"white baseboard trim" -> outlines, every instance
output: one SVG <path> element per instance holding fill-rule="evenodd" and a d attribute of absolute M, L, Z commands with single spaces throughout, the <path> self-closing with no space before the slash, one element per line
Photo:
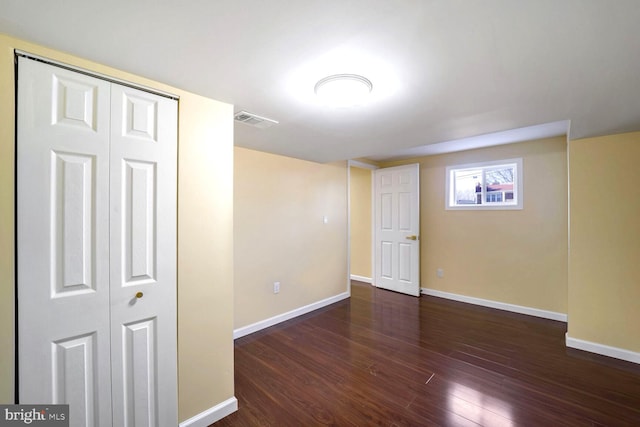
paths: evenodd
<path fill-rule="evenodd" d="M 338 295 L 310 304 L 288 312 L 242 327 L 234 330 L 233 335 L 234 339 L 236 339 L 250 334 L 277 324 L 305 314 L 345 299 L 350 297 L 349 292 L 345 292 Z"/>
<path fill-rule="evenodd" d="M 356 274 L 351 274 L 350 276 L 351 280 L 354 280 L 366 283 L 372 284 L 372 278 L 367 277 L 363 276 L 355 275 Z"/>
<path fill-rule="evenodd" d="M 640 353 L 635 352 L 619 348 L 597 343 L 570 337 L 567 332 L 565 335 L 566 341 L 566 346 L 569 347 L 619 359 L 635 363 L 640 364 Z"/>
<path fill-rule="evenodd" d="M 559 321 L 567 322 L 567 314 L 539 309 L 484 299 L 445 292 L 427 288 L 421 288 L 422 294 L 468 303 L 507 311 L 538 317 Z"/>
<path fill-rule="evenodd" d="M 215 406 L 204 411 L 180 423 L 178 427 L 208 427 L 208 426 L 238 410 L 238 402 L 235 397 L 231 397 Z"/>

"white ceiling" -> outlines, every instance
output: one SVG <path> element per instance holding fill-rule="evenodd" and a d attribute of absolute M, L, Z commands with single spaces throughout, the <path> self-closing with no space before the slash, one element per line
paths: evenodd
<path fill-rule="evenodd" d="M 640 130 L 640 0 L 307 0 L 217 0 L 107 0 L 0 0 L 0 32 L 5 33 L 173 85 L 215 99 L 234 104 L 235 111 L 244 110 L 280 121 L 278 125 L 263 130 L 236 123 L 235 145 L 321 162 L 361 157 L 381 159 L 467 148 L 507 139 L 512 129 L 515 135 L 547 135 L 565 131 L 570 120 L 570 139 Z M 364 74 L 375 85 L 370 104 L 348 109 L 333 109 L 315 103 L 313 88 L 318 79 L 336 73 Z M 415 147 L 430 145 L 424 152 Z"/>

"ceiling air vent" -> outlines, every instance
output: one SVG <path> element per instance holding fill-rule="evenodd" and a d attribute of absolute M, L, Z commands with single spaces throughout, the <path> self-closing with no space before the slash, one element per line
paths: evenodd
<path fill-rule="evenodd" d="M 234 114 L 234 119 L 237 121 L 255 127 L 264 129 L 270 127 L 275 124 L 278 124 L 278 121 L 264 117 L 251 113 L 244 111 L 240 111 Z"/>

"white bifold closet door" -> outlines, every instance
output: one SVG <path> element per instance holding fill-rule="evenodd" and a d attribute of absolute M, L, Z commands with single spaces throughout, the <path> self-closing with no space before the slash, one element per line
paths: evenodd
<path fill-rule="evenodd" d="M 18 382 L 20 403 L 69 403 L 71 426 L 177 426 L 176 249 L 177 104 L 174 100 L 19 56 L 18 70 L 17 135 Z"/>

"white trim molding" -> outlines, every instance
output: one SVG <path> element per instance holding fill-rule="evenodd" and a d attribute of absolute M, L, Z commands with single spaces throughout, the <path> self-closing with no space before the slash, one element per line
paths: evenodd
<path fill-rule="evenodd" d="M 207 427 L 225 417 L 238 410 L 238 402 L 235 397 L 231 397 L 215 406 L 204 411 L 180 423 L 178 427 Z"/>
<path fill-rule="evenodd" d="M 350 276 L 351 280 L 355 280 L 361 282 L 372 284 L 373 282 L 372 278 L 368 277 L 351 274 Z"/>
<path fill-rule="evenodd" d="M 635 352 L 628 350 L 579 339 L 570 337 L 566 332 L 565 337 L 567 347 L 573 348 L 610 357 L 640 364 L 640 353 Z"/>
<path fill-rule="evenodd" d="M 335 296 L 310 304 L 288 312 L 260 321 L 234 330 L 233 335 L 234 339 L 239 338 L 269 327 L 305 314 L 351 297 L 349 292 L 345 292 Z"/>
<path fill-rule="evenodd" d="M 567 323 L 567 314 L 545 310 L 501 302 L 445 292 L 427 288 L 422 288 L 421 290 L 422 294 L 468 303 L 506 311 L 554 320 Z"/>

